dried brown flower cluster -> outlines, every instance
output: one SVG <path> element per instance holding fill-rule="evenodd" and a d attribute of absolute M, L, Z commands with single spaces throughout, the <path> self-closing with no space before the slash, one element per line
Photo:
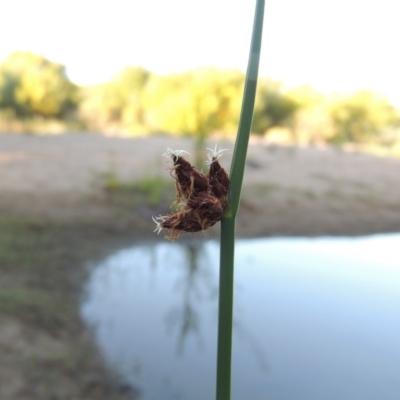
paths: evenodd
<path fill-rule="evenodd" d="M 175 203 L 178 210 L 173 214 L 153 218 L 157 225 L 155 230 L 158 234 L 164 228 L 169 230 L 169 235 L 165 237 L 173 241 L 177 239 L 181 232 L 197 232 L 205 230 L 221 220 L 228 206 L 229 178 L 227 172 L 219 165 L 218 159 L 224 150 L 218 150 L 216 146 L 208 155 L 209 173 L 205 175 L 186 160 L 182 155 L 187 152 L 181 150 L 173 151 L 169 149 L 165 155 L 170 156 L 173 162 L 173 166 L 171 169 L 171 174 L 175 180 L 176 188 L 176 198 Z"/>

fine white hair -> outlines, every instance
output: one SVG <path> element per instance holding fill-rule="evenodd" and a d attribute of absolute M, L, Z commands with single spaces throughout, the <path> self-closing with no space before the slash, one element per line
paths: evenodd
<path fill-rule="evenodd" d="M 228 149 L 221 149 L 223 148 L 218 149 L 218 145 L 216 144 L 214 148 L 215 149 L 208 148 L 206 149 L 210 151 L 209 152 L 207 155 L 207 159 L 206 163 L 207 165 L 211 165 L 213 161 L 217 160 L 224 154 L 222 153 Z"/>
<path fill-rule="evenodd" d="M 162 156 L 169 157 L 180 156 L 184 154 L 186 154 L 190 155 L 190 153 L 184 150 L 173 150 L 169 148 L 168 147 L 166 152 L 162 154 Z"/>
<path fill-rule="evenodd" d="M 161 225 L 162 222 L 164 222 L 164 218 L 162 216 L 156 217 L 153 216 L 152 218 L 153 220 L 156 224 L 156 229 L 152 232 L 157 232 L 158 235 L 162 230 L 164 228 Z"/>

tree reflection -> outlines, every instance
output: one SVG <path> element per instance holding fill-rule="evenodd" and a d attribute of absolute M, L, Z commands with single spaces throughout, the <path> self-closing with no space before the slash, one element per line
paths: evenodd
<path fill-rule="evenodd" d="M 177 353 L 182 354 L 185 342 L 189 335 L 193 334 L 197 339 L 199 346 L 202 346 L 201 333 L 201 319 L 199 309 L 199 303 L 205 300 L 211 300 L 215 298 L 217 294 L 217 289 L 212 280 L 210 264 L 207 260 L 207 255 L 203 247 L 190 242 L 185 248 L 185 262 L 181 263 L 185 274 L 176 282 L 173 289 L 176 291 L 182 291 L 182 302 L 171 310 L 166 317 L 167 327 L 170 331 L 177 329 L 179 333 L 178 340 Z"/>
<path fill-rule="evenodd" d="M 173 287 L 173 292 L 182 292 L 182 300 L 179 304 L 172 308 L 166 317 L 167 329 L 169 332 L 174 331 L 178 331 L 177 354 L 180 355 L 184 352 L 185 343 L 191 334 L 197 339 L 198 346 L 201 348 L 203 344 L 201 326 L 204 321 L 202 321 L 201 303 L 207 301 L 211 302 L 216 300 L 218 292 L 218 288 L 216 284 L 217 280 L 213 275 L 212 267 L 215 264 L 206 250 L 205 246 L 191 242 L 182 247 L 182 253 L 180 266 L 184 274 L 180 276 Z M 268 369 L 268 365 L 263 347 L 256 338 L 246 327 L 246 324 L 242 317 L 240 319 L 236 311 L 234 319 L 234 329 L 238 339 L 247 342 L 250 351 L 254 356 L 261 370 L 267 373 Z M 235 294 L 238 295 L 235 301 L 240 300 L 240 295 L 235 288 Z M 217 315 L 217 303 L 215 306 L 215 318 Z"/>

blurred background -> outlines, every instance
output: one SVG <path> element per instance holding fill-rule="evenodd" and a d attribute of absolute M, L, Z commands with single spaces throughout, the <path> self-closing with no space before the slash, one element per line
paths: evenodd
<path fill-rule="evenodd" d="M 233 137 L 238 122 L 252 21 L 252 9 L 246 1 L 189 3 L 177 1 L 140 4 L 118 1 L 113 3 L 73 2 L 66 7 L 42 0 L 33 2 L 17 1 L 3 6 L 3 13 L 8 16 L 2 24 L 0 34 L 6 38 L 0 49 L 0 127 L 2 131 L 94 131 L 132 135 L 158 133 L 182 135 L 205 135 L 217 132 Z M 260 80 L 253 129 L 256 134 L 279 137 L 283 141 L 299 143 L 354 143 L 398 148 L 400 91 L 396 75 L 400 66 L 395 50 L 398 33 L 393 2 L 369 3 L 361 7 L 357 1 L 322 4 L 312 0 L 301 4 L 289 0 L 266 4 L 260 71 Z"/>
<path fill-rule="evenodd" d="M 168 213 L 175 196 L 168 160 L 161 155 L 169 148 L 190 151 L 189 160 L 205 171 L 206 149 L 217 144 L 226 149 L 220 164 L 229 169 L 240 113 L 251 35 L 255 1 L 91 1 L 14 0 L 1 5 L 0 58 L 0 360 L 0 397 L 10 399 L 208 399 L 213 397 L 218 276 L 218 225 L 203 235 L 183 237 L 180 244 L 161 243 L 151 217 Z M 392 1 L 306 1 L 283 0 L 266 2 L 259 78 L 241 207 L 238 219 L 238 272 L 234 362 L 234 399 L 397 399 L 400 388 L 393 371 L 400 370 L 397 341 L 400 331 L 396 310 L 400 304 L 399 270 L 393 250 L 400 244 L 400 93 L 398 45 L 398 6 Z"/>

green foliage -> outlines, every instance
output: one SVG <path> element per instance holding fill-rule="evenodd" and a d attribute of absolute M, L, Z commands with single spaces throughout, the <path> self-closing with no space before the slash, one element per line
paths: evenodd
<path fill-rule="evenodd" d="M 331 119 L 328 110 L 328 104 L 324 96 L 308 85 L 295 88 L 287 92 L 286 95 L 296 106 L 296 111 L 290 125 L 292 137 L 292 141 L 296 143 L 321 143 L 331 139 L 334 133 Z"/>
<path fill-rule="evenodd" d="M 384 129 L 394 125 L 400 125 L 400 117 L 398 111 L 388 103 L 387 99 L 374 93 L 367 91 L 359 91 L 345 98 L 341 98 L 332 102 L 329 110 L 334 128 L 333 142 L 338 143 L 351 142 L 358 143 L 376 141 L 378 136 Z"/>
<path fill-rule="evenodd" d="M 60 229 L 56 226 L 48 226 L 43 221 L 27 220 L 8 216 L 0 213 L 0 273 L 2 277 L 0 288 L 0 312 L 10 314 L 15 317 L 46 330 L 64 332 L 68 329 L 72 328 L 71 319 L 75 304 L 71 301 L 73 296 L 69 296 L 71 282 L 70 275 L 63 273 L 66 269 L 61 267 L 63 262 L 66 262 L 71 255 L 64 247 L 66 242 L 65 237 L 60 238 L 64 233 L 64 229 Z M 65 296 L 69 297 L 66 302 Z"/>
<path fill-rule="evenodd" d="M 148 199 L 148 203 L 151 207 L 155 207 L 160 203 L 164 193 L 167 186 L 167 184 L 169 188 L 169 181 L 167 182 L 161 177 L 156 176 L 154 177 L 145 177 L 134 185 L 141 191 L 146 194 Z"/>
<path fill-rule="evenodd" d="M 100 185 L 115 201 L 113 202 L 120 204 L 124 204 L 128 201 L 131 205 L 139 203 L 144 203 L 153 208 L 158 206 L 161 202 L 165 194 L 170 195 L 170 181 L 159 176 L 147 175 L 138 180 L 130 181 L 122 181 L 119 177 L 114 167 L 112 165 L 110 169 L 101 174 L 100 179 Z"/>
<path fill-rule="evenodd" d="M 0 312 L 11 314 L 14 316 L 18 316 L 22 319 L 27 319 L 32 323 L 43 326 L 60 325 L 62 324 L 62 317 L 60 317 L 60 311 L 61 306 L 57 300 L 57 296 L 49 296 L 38 290 L 32 290 L 22 289 L 18 290 L 12 289 L 3 289 L 0 293 Z"/>
<path fill-rule="evenodd" d="M 324 96 L 309 85 L 305 85 L 290 89 L 284 94 L 290 101 L 296 104 L 296 109 L 305 108 L 309 108 L 319 104 L 324 101 Z"/>
<path fill-rule="evenodd" d="M 299 106 L 296 102 L 284 94 L 281 83 L 270 79 L 261 79 L 258 85 L 254 114 L 254 119 L 252 128 L 254 132 L 263 134 L 268 130 L 274 127 L 280 126 L 284 126 L 289 123 L 290 120 Z"/>
<path fill-rule="evenodd" d="M 10 55 L 0 66 L 0 131 L 21 131 L 36 132 L 42 130 L 54 132 L 65 130 L 93 130 L 105 132 L 122 132 L 130 134 L 163 133 L 194 136 L 197 149 L 203 149 L 207 135 L 214 133 L 232 136 L 236 133 L 244 84 L 244 74 L 234 69 L 203 68 L 165 76 L 154 74 L 141 67 L 127 67 L 106 83 L 89 87 L 78 87 L 71 83 L 66 76 L 64 67 L 41 56 L 25 52 L 17 52 Z M 345 96 L 324 96 L 309 86 L 303 86 L 288 90 L 279 82 L 265 78 L 259 80 L 256 96 L 252 132 L 260 134 L 267 134 L 270 141 L 303 143 L 328 143 L 341 144 L 350 142 L 367 146 L 371 145 L 394 149 L 400 147 L 400 112 L 392 107 L 385 98 L 369 91 L 361 91 Z M 203 161 L 201 152 L 197 152 L 199 164 Z"/>
<path fill-rule="evenodd" d="M 243 74 L 235 70 L 220 70 L 213 68 L 203 68 L 182 74 L 174 74 L 166 77 L 158 76 L 153 76 L 146 89 L 145 96 L 146 120 L 151 130 L 156 131 L 192 135 L 202 138 L 208 134 L 219 130 L 232 132 L 236 129 L 240 108 L 240 98 L 243 88 L 244 79 Z"/>
<path fill-rule="evenodd" d="M 149 77 L 149 72 L 140 67 L 128 67 L 115 76 L 110 82 L 100 85 L 87 88 L 83 90 L 83 100 L 81 104 L 80 115 L 83 120 L 92 128 L 106 130 L 113 126 L 122 127 L 129 132 L 143 132 L 146 130 L 143 120 L 143 115 L 142 92 Z"/>
<path fill-rule="evenodd" d="M 393 134 L 400 122 L 399 112 L 394 107 L 390 105 L 386 98 L 369 91 L 359 91 L 347 96 L 339 95 L 324 96 L 308 86 L 304 86 L 290 91 L 286 94 L 296 105 L 297 109 L 291 125 L 293 141 L 300 143 L 315 143 L 328 142 L 338 144 L 349 143 L 380 143 L 387 142 L 389 135 L 391 144 L 396 142 Z"/>
<path fill-rule="evenodd" d="M 14 92 L 17 85 L 17 81 L 11 72 L 6 70 L 0 65 L 0 106 L 3 110 L 7 110 L 8 112 L 12 112 L 17 110 L 20 111 L 18 106 L 14 98 Z"/>
<path fill-rule="evenodd" d="M 64 66 L 50 61 L 43 57 L 38 55 L 26 52 L 17 52 L 10 55 L 0 66 L 0 107 L 4 109 L 10 109 L 14 110 L 17 116 L 21 117 L 37 115 L 47 117 L 62 117 L 73 108 L 77 101 L 77 88 L 69 80 L 66 75 Z"/>

